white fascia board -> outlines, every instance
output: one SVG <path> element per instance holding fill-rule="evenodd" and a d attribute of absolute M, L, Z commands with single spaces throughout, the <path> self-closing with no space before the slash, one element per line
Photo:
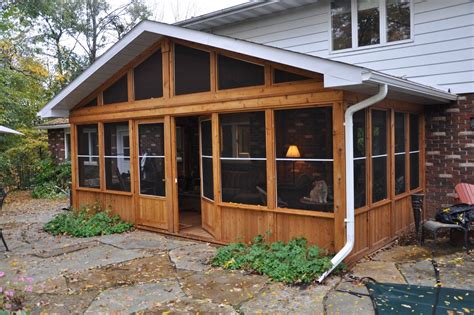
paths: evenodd
<path fill-rule="evenodd" d="M 70 124 L 59 124 L 57 125 L 49 125 L 37 126 L 36 129 L 50 130 L 51 129 L 63 129 L 70 128 Z"/>
<path fill-rule="evenodd" d="M 407 80 L 384 74 L 379 72 L 371 71 L 367 70 L 363 76 L 363 82 L 368 83 L 385 84 L 389 85 L 391 89 L 397 89 L 406 93 L 420 96 L 440 102 L 444 103 L 448 103 L 457 100 L 457 95 L 438 89 L 431 87 L 415 82 Z"/>
<path fill-rule="evenodd" d="M 56 114 L 61 113 L 53 108 L 84 82 L 88 78 L 104 65 L 112 58 L 129 44 L 141 34 L 145 31 L 146 24 L 140 23 L 109 49 L 81 74 L 68 85 L 49 102 L 48 102 L 46 106 L 38 112 L 38 115 L 43 118 L 62 117 L 69 117 L 69 110 L 65 110 L 63 116 L 58 116 L 53 113 L 53 109 Z"/>

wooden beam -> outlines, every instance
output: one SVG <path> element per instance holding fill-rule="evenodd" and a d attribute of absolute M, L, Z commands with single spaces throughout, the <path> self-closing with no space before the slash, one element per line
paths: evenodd
<path fill-rule="evenodd" d="M 325 89 L 321 82 L 311 82 L 305 81 L 305 83 L 301 83 L 297 85 L 291 85 L 268 87 L 253 87 L 241 88 L 234 90 L 217 91 L 216 93 L 205 92 L 176 96 L 170 99 L 160 98 L 136 101 L 131 104 L 127 102 L 116 104 L 108 104 L 106 108 L 92 107 L 84 108 L 71 112 L 71 116 L 93 115 L 109 112 L 117 112 L 141 109 L 148 109 L 179 106 L 198 105 L 211 103 L 264 98 L 268 97 L 298 95 L 309 93 L 333 93 L 338 94 L 338 97 L 342 98 L 342 92 L 333 90 Z M 170 85 L 174 86 L 172 76 L 170 79 Z M 175 87 L 171 87 L 171 93 Z"/>
<path fill-rule="evenodd" d="M 176 106 L 170 107 L 166 106 L 150 109 L 138 109 L 122 112 L 106 111 L 100 114 L 93 114 L 85 116 L 71 116 L 70 121 L 78 123 L 83 122 L 93 122 L 99 120 L 110 120 L 131 119 L 151 117 L 156 117 L 166 115 L 185 115 L 192 113 L 195 115 L 205 115 L 214 112 L 232 112 L 256 110 L 261 110 L 269 108 L 282 108 L 315 106 L 326 106 L 332 102 L 340 100 L 339 94 L 332 92 L 323 92 L 321 93 L 311 93 L 299 95 L 278 96 L 259 99 L 240 100 L 236 101 L 208 103 L 204 104 L 184 106 Z"/>

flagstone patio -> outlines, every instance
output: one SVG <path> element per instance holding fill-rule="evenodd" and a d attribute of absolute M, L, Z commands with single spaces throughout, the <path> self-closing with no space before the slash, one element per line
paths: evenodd
<path fill-rule="evenodd" d="M 62 211 L 66 201 L 36 201 L 26 197 L 7 202 L 0 216 L 0 226 L 4 231 L 11 252 L 6 252 L 0 247 L 0 270 L 6 273 L 0 280 L 0 285 L 21 275 L 33 277 L 33 292 L 28 294 L 26 303 L 34 315 L 41 312 L 56 313 L 130 313 L 134 312 L 157 313 L 168 311 L 172 313 L 214 313 L 235 314 L 239 313 L 362 314 L 373 313 L 371 299 L 365 296 L 356 296 L 340 290 L 367 293 L 365 286 L 352 280 L 350 276 L 362 277 L 369 276 L 379 281 L 399 283 L 434 285 L 435 281 L 431 251 L 417 246 L 396 246 L 365 259 L 358 264 L 344 277 L 332 276 L 322 285 L 314 284 L 306 287 L 290 286 L 270 282 L 266 277 L 238 271 L 227 271 L 209 266 L 216 249 L 213 245 L 165 236 L 137 230 L 130 233 L 83 239 L 64 237 L 54 237 L 42 231 L 43 224 Z M 433 254 L 440 268 L 443 285 L 474 290 L 474 256 L 465 254 L 462 250 L 447 247 Z"/>

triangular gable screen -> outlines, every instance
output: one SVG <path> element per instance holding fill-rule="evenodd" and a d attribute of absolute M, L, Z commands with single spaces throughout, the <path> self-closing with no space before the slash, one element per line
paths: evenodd
<path fill-rule="evenodd" d="M 143 100 L 153 98 L 158 98 L 163 96 L 163 89 L 162 58 L 162 54 L 161 50 L 157 50 L 157 51 L 144 61 L 140 64 L 134 69 L 134 82 L 135 100 Z"/>
<path fill-rule="evenodd" d="M 104 105 L 109 104 L 119 103 L 128 101 L 128 92 L 127 79 L 127 75 L 124 75 L 108 88 L 103 92 L 103 97 Z"/>

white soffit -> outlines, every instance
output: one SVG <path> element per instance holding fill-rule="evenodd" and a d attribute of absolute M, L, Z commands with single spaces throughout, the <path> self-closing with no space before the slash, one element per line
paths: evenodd
<path fill-rule="evenodd" d="M 95 62 L 51 100 L 38 114 L 42 117 L 67 117 L 70 109 L 87 96 L 114 74 L 135 58 L 143 51 L 163 36 L 176 38 L 242 54 L 306 70 L 323 74 L 325 87 L 351 90 L 351 87 L 362 87 L 366 84 L 382 84 L 386 83 L 400 91 L 419 96 L 435 102 L 448 102 L 456 99 L 456 95 L 406 80 L 372 71 L 358 66 L 267 46 L 246 41 L 161 23 L 148 21 L 144 21 L 139 24 L 100 57 Z"/>

